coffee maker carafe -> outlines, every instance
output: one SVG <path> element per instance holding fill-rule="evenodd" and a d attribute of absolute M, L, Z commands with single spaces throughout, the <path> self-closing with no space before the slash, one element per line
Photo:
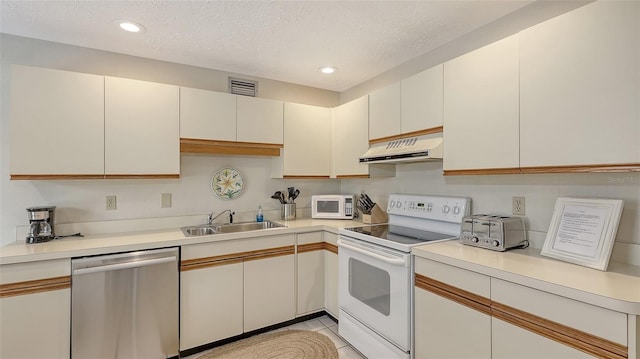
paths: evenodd
<path fill-rule="evenodd" d="M 30 226 L 28 235 L 26 238 L 26 243 L 36 243 L 49 241 L 55 238 L 54 227 L 54 220 L 55 206 L 48 206 L 46 207 L 43 206 L 39 207 L 31 207 L 26 209 L 28 213 Z"/>

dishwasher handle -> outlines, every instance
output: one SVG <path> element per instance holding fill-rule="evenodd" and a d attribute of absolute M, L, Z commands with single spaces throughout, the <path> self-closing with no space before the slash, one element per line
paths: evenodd
<path fill-rule="evenodd" d="M 172 256 L 170 257 L 165 257 L 145 260 L 137 261 L 133 261 L 121 263 L 98 266 L 78 269 L 75 269 L 72 274 L 75 275 L 92 274 L 90 273 L 104 272 L 118 270 L 142 267 L 166 263 L 173 262 L 177 262 L 177 256 Z"/>

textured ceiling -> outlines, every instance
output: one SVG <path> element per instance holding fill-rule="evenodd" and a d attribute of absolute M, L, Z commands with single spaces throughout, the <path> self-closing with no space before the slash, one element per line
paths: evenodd
<path fill-rule="evenodd" d="M 531 0 L 510 0 L 488 1 L 481 0 L 407 1 L 127 1 L 30 1 L 0 0 L 0 32 L 115 52 L 255 76 L 337 91 L 343 91 L 386 71 L 528 4 Z M 113 22 L 118 19 L 129 19 L 143 24 L 147 30 L 144 34 L 130 34 L 119 29 Z M 338 67 L 338 72 L 330 76 L 321 74 L 316 70 L 324 64 Z"/>

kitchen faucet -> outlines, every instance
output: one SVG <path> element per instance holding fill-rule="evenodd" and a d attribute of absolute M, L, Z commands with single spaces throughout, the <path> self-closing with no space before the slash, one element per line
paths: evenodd
<path fill-rule="evenodd" d="M 215 212 L 211 212 L 208 216 L 208 224 L 211 225 L 215 219 L 216 219 L 225 213 L 229 212 L 229 223 L 233 223 L 233 215 L 236 214 L 229 209 L 227 210 L 225 210 L 216 215 L 215 217 L 213 216 Z"/>

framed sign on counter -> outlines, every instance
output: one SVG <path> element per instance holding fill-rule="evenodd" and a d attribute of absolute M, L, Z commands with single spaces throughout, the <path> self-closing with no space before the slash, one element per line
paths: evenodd
<path fill-rule="evenodd" d="M 588 199 L 561 197 L 556 200 L 554 211 L 541 254 L 550 257 L 596 269 L 606 271 L 611 254 L 623 207 L 623 201 L 612 199 Z"/>

